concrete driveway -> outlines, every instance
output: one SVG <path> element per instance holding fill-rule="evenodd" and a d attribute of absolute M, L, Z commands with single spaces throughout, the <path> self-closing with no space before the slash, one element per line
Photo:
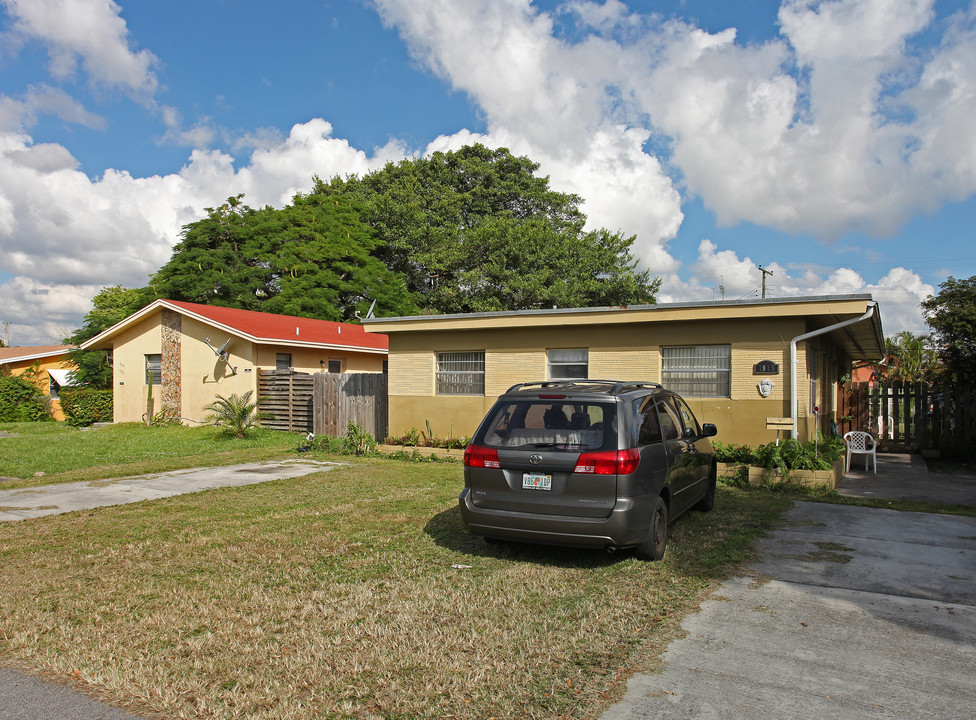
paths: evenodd
<path fill-rule="evenodd" d="M 668 647 L 663 673 L 631 678 L 625 698 L 602 715 L 602 720 L 697 718 L 781 719 L 814 717 L 857 720 L 880 718 L 973 718 L 976 699 L 976 518 L 799 502 L 789 510 L 777 531 L 761 542 L 761 561 L 724 585 L 682 624 L 688 635 Z"/>
<path fill-rule="evenodd" d="M 196 468 L 112 479 L 47 485 L 0 491 L 0 521 L 11 521 L 113 505 L 125 504 L 224 487 L 249 485 L 268 481 L 293 478 L 333 469 L 338 464 L 303 459 L 299 460 L 270 461 L 205 468 Z"/>

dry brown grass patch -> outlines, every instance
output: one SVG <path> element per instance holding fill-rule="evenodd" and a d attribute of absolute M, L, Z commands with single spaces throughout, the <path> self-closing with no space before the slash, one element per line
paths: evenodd
<path fill-rule="evenodd" d="M 670 557 L 660 564 L 567 550 L 485 544 L 462 530 L 456 508 L 460 467 L 375 461 L 303 478 L 0 526 L 0 593 L 6 610 L 0 620 L 0 652 L 33 668 L 86 684 L 124 704 L 176 718 L 521 718 L 592 717 L 619 692 L 631 671 L 651 667 L 657 639 L 674 636 L 680 616 L 694 607 L 730 563 L 744 558 L 751 538 L 779 512 L 741 492 L 721 492 L 716 512 L 678 520 Z"/>

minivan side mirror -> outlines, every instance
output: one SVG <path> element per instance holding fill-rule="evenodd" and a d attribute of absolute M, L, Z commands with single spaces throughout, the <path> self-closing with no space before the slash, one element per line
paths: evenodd
<path fill-rule="evenodd" d="M 704 437 L 713 437 L 717 435 L 717 426 L 711 423 L 704 423 L 702 426 L 702 432 Z"/>

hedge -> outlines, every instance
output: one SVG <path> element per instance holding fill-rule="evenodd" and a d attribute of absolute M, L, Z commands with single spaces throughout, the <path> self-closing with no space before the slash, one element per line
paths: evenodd
<path fill-rule="evenodd" d="M 83 388 L 81 389 L 61 389 L 60 394 L 61 406 L 68 424 L 78 426 L 87 426 L 97 422 L 111 422 L 113 418 L 113 390 L 100 390 Z"/>
<path fill-rule="evenodd" d="M 0 376 L 0 422 L 30 422 L 51 419 L 46 398 L 32 382 L 19 376 Z"/>

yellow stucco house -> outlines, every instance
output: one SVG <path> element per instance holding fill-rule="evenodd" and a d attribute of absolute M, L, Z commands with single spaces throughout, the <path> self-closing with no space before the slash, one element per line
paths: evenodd
<path fill-rule="evenodd" d="M 619 307 L 565 309 L 369 319 L 363 321 L 367 330 L 389 336 L 389 426 L 391 436 L 430 426 L 436 436 L 471 435 L 498 395 L 517 382 L 570 378 L 614 379 L 658 382 L 684 395 L 702 422 L 716 423 L 721 442 L 757 445 L 781 437 L 813 438 L 817 424 L 824 433 L 830 430 L 839 378 L 850 370 L 852 360 L 881 358 L 884 346 L 880 312 L 870 295 L 854 295 L 719 302 L 698 302 Z"/>
<path fill-rule="evenodd" d="M 154 387 L 154 411 L 165 409 L 188 421 L 200 421 L 205 413 L 203 409 L 219 395 L 227 396 L 253 391 L 256 398 L 259 370 L 291 369 L 301 372 L 383 372 L 387 354 L 387 337 L 364 331 L 363 326 L 169 300 L 158 300 L 81 345 L 81 349 L 102 349 L 112 351 L 115 422 L 141 421 L 145 415 L 150 385 Z"/>
<path fill-rule="evenodd" d="M 36 383 L 41 392 L 50 399 L 50 411 L 53 418 L 60 421 L 65 420 L 58 395 L 61 388 L 71 385 L 71 373 L 73 366 L 68 360 L 68 353 L 76 348 L 71 345 L 52 345 L 48 346 L 0 347 L 0 366 L 9 370 L 12 375 L 20 375 L 36 366 L 39 372 Z"/>

